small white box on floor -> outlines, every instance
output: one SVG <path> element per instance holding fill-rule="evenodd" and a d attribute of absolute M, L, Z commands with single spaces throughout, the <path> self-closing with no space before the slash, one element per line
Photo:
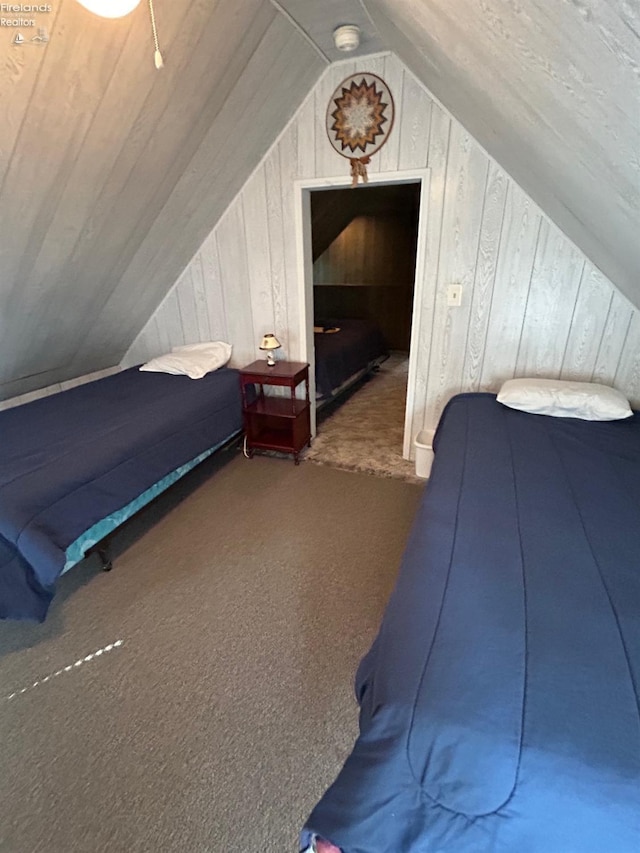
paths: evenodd
<path fill-rule="evenodd" d="M 435 430 L 421 430 L 417 435 L 415 439 L 415 456 L 416 476 L 422 478 L 429 478 L 434 455 L 432 446 Z"/>

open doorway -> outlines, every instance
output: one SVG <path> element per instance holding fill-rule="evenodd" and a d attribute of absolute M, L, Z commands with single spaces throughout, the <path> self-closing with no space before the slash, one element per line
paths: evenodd
<path fill-rule="evenodd" d="M 428 190 L 422 173 L 410 179 L 374 182 L 356 189 L 335 187 L 335 183 L 301 187 L 305 277 L 303 316 L 307 327 L 306 350 L 316 382 L 318 437 L 311 451 L 336 455 L 338 467 L 380 471 L 391 476 L 409 472 L 411 405 L 411 347 L 416 331 L 414 325 L 422 275 L 421 216 L 427 210 L 421 199 Z"/>

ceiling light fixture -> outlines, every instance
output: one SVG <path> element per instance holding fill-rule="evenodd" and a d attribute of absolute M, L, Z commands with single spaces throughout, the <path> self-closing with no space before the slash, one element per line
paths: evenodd
<path fill-rule="evenodd" d="M 337 49 L 346 52 L 352 51 L 358 48 L 360 43 L 360 28 L 356 25 L 349 24 L 337 27 L 333 33 L 334 43 Z"/>
<path fill-rule="evenodd" d="M 109 18 L 117 18 L 126 16 L 134 10 L 139 4 L 141 0 L 78 0 L 83 6 L 91 12 L 99 16 Z"/>
<path fill-rule="evenodd" d="M 141 0 L 78 0 L 79 3 L 91 12 L 99 16 L 112 19 L 124 17 L 132 12 L 139 4 Z M 153 4 L 153 0 L 148 0 L 149 10 L 152 28 L 154 43 L 154 60 L 156 68 L 159 69 L 164 65 L 162 56 L 159 48 Z"/>

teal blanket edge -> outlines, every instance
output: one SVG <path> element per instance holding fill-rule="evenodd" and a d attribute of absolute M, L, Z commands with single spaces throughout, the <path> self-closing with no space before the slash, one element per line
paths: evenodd
<path fill-rule="evenodd" d="M 61 575 L 84 559 L 88 551 L 96 544 L 120 526 L 142 508 L 167 489 L 230 440 L 227 438 L 203 452 L 188 462 L 180 466 L 153 485 L 119 510 L 102 519 L 87 530 L 68 546 L 65 552 L 66 559 Z"/>

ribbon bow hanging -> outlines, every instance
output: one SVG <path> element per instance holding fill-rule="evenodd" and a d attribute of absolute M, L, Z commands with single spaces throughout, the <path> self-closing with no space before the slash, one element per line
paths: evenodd
<path fill-rule="evenodd" d="M 355 188 L 358 184 L 359 178 L 362 178 L 363 183 L 368 183 L 368 176 L 366 167 L 370 162 L 370 157 L 367 156 L 359 158 L 350 158 L 352 183 L 351 186 Z"/>

